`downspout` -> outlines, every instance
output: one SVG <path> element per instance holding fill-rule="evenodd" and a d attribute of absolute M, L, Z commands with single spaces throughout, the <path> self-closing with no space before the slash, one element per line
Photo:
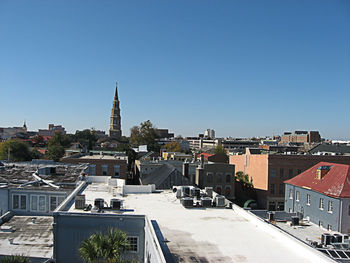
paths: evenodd
<path fill-rule="evenodd" d="M 342 224 L 342 203 L 343 203 L 341 198 L 340 197 L 340 202 L 339 215 L 339 219 L 338 232 L 342 233 L 341 232 Z"/>

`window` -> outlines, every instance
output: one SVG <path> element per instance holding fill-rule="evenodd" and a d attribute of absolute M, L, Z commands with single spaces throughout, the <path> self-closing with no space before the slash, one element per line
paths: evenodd
<path fill-rule="evenodd" d="M 302 170 L 300 169 L 298 169 L 297 172 L 297 174 L 301 174 Z"/>
<path fill-rule="evenodd" d="M 329 213 L 333 213 L 333 202 L 332 201 L 328 201 L 328 211 Z"/>
<path fill-rule="evenodd" d="M 63 196 L 50 196 L 50 211 L 54 211 L 63 201 L 66 198 Z"/>
<path fill-rule="evenodd" d="M 289 199 L 293 199 L 293 190 L 291 189 L 289 189 Z"/>
<path fill-rule="evenodd" d="M 208 171 L 207 176 L 207 181 L 208 183 L 212 183 L 213 181 L 213 173 L 209 173 Z"/>
<path fill-rule="evenodd" d="M 307 198 L 306 203 L 308 205 L 310 205 L 310 194 L 307 194 Z"/>
<path fill-rule="evenodd" d="M 350 215 L 350 206 L 349 204 L 348 211 L 348 215 Z"/>
<path fill-rule="evenodd" d="M 299 202 L 300 200 L 300 192 L 298 191 L 296 191 L 296 201 Z"/>
<path fill-rule="evenodd" d="M 323 210 L 324 208 L 324 199 L 322 198 L 320 198 L 319 207 L 319 209 Z"/>
<path fill-rule="evenodd" d="M 275 194 L 275 184 L 271 184 L 270 187 L 270 192 L 271 194 Z"/>
<path fill-rule="evenodd" d="M 231 175 L 232 174 L 228 173 L 226 175 L 226 183 L 230 183 L 231 181 Z"/>
<path fill-rule="evenodd" d="M 129 251 L 134 252 L 136 252 L 137 254 L 138 250 L 138 237 L 128 237 L 128 240 L 130 244 L 130 248 Z"/>
<path fill-rule="evenodd" d="M 95 176 L 96 174 L 96 165 L 89 165 L 89 171 L 90 175 Z"/>
<path fill-rule="evenodd" d="M 293 178 L 293 169 L 289 169 L 289 178 Z"/>
<path fill-rule="evenodd" d="M 278 202 L 277 205 L 277 210 L 280 211 L 284 211 L 284 202 Z"/>
<path fill-rule="evenodd" d="M 276 203 L 274 202 L 269 202 L 269 206 L 267 207 L 269 207 L 269 211 L 275 211 L 276 209 Z"/>
<path fill-rule="evenodd" d="M 44 195 L 31 195 L 31 204 L 30 209 L 31 211 L 35 211 L 46 212 L 47 211 L 46 206 L 46 196 Z"/>
<path fill-rule="evenodd" d="M 279 193 L 280 195 L 284 195 L 284 184 L 283 183 L 279 185 Z"/>
<path fill-rule="evenodd" d="M 221 173 L 216 173 L 217 177 L 217 182 L 221 182 L 220 183 L 222 182 L 222 178 L 223 174 Z"/>
<path fill-rule="evenodd" d="M 271 171 L 271 177 L 274 178 L 276 177 L 276 168 L 272 168 Z"/>
<path fill-rule="evenodd" d="M 217 186 L 216 188 L 216 192 L 220 195 L 221 195 L 221 188 L 222 190 L 221 186 Z"/>
<path fill-rule="evenodd" d="M 283 180 L 284 176 L 284 168 L 280 168 L 280 178 L 282 178 Z"/>
<path fill-rule="evenodd" d="M 15 210 L 26 210 L 26 197 L 28 196 L 19 194 L 14 194 L 13 197 L 12 202 L 13 200 L 12 207 Z"/>
<path fill-rule="evenodd" d="M 102 174 L 103 176 L 107 176 L 108 172 L 108 165 L 102 165 Z"/>
<path fill-rule="evenodd" d="M 119 177 L 120 175 L 120 165 L 114 165 L 114 177 Z"/>
<path fill-rule="evenodd" d="M 226 186 L 225 189 L 225 196 L 230 196 L 231 192 L 231 187 L 230 186 Z"/>

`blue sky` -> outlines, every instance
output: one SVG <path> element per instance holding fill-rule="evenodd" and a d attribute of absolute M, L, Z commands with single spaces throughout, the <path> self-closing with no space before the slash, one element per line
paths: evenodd
<path fill-rule="evenodd" d="M 0 127 L 19 126 L 26 118 L 29 129 L 47 128 L 48 123 L 62 124 L 70 132 L 93 127 L 107 131 L 116 79 L 119 84 L 123 133 L 128 135 L 131 127 L 149 119 L 159 128 L 168 128 L 177 134 L 192 136 L 203 132 L 207 128 L 214 128 L 218 136 L 231 136 L 238 137 L 280 134 L 284 131 L 303 130 L 319 130 L 322 136 L 328 138 L 350 138 L 350 1 L 324 0 L 244 1 L 207 1 L 203 0 L 151 1 L 32 1 L 0 0 Z"/>

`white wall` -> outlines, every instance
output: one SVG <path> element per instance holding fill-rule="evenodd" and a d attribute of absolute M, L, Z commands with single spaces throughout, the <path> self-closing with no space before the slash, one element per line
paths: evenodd
<path fill-rule="evenodd" d="M 155 185 L 153 184 L 151 185 L 123 185 L 122 190 L 123 195 L 128 194 L 145 193 L 153 193 L 151 192 L 155 191 Z"/>

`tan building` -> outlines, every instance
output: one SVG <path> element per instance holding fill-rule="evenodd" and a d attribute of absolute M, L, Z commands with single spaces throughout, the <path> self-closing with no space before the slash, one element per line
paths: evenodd
<path fill-rule="evenodd" d="M 100 154 L 102 155 L 86 155 L 74 157 L 74 156 L 63 158 L 61 162 L 74 164 L 81 163 L 85 163 L 89 164 L 89 175 L 96 176 L 110 176 L 114 178 L 127 179 L 128 177 L 127 164 L 128 166 L 128 157 L 124 155 L 120 156 L 116 156 L 106 155 Z"/>
<path fill-rule="evenodd" d="M 321 142 L 321 137 L 318 131 L 308 131 L 310 132 L 304 131 L 296 131 L 293 133 L 289 132 L 285 132 L 282 136 L 281 139 L 281 143 L 291 143 L 289 142 L 298 143 L 317 143 Z"/>
<path fill-rule="evenodd" d="M 191 154 L 187 154 L 179 152 L 163 152 L 162 154 L 162 158 L 165 160 L 171 160 L 184 161 L 186 160 L 191 161 L 193 157 Z"/>
<path fill-rule="evenodd" d="M 230 156 L 230 163 L 235 165 L 236 172 L 241 171 L 249 175 L 249 179 L 252 178 L 254 187 L 257 191 L 258 204 L 260 208 L 272 210 L 284 210 L 284 181 L 293 177 L 308 169 L 319 162 L 323 161 L 346 164 L 350 164 L 350 156 L 330 156 L 308 155 L 297 155 L 275 154 L 252 154 L 250 150 L 246 148 L 246 154 Z"/>

